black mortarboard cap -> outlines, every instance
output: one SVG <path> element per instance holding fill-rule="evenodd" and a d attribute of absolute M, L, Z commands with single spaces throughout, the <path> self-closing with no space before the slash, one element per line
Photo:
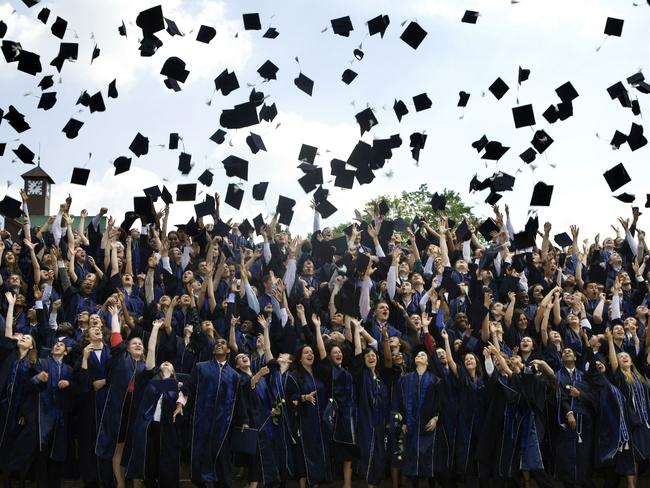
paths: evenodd
<path fill-rule="evenodd" d="M 53 76 L 51 75 L 47 75 L 42 78 L 38 85 L 41 89 L 43 91 L 48 89 L 54 85 Z"/>
<path fill-rule="evenodd" d="M 427 33 L 417 22 L 411 21 L 400 37 L 404 42 L 414 49 L 417 49 L 421 43 L 427 35 Z"/>
<path fill-rule="evenodd" d="M 614 135 L 610 143 L 614 148 L 619 149 L 622 144 L 626 142 L 627 142 L 627 135 L 617 130 L 616 130 Z"/>
<path fill-rule="evenodd" d="M 257 91 L 253 88 L 249 96 L 249 102 L 253 102 L 255 105 L 257 107 L 263 104 L 265 96 L 263 92 L 259 91 Z"/>
<path fill-rule="evenodd" d="M 498 232 L 499 228 L 496 223 L 492 218 L 488 218 L 478 227 L 478 231 L 485 239 L 488 243 L 492 238 L 491 233 L 494 232 Z"/>
<path fill-rule="evenodd" d="M 86 90 L 84 90 L 80 95 L 77 100 L 76 105 L 80 104 L 85 107 L 89 107 L 90 103 L 90 96 Z"/>
<path fill-rule="evenodd" d="M 277 109 L 275 103 L 271 104 L 273 105 L 268 105 L 264 104 L 260 110 L 259 115 L 259 119 L 264 121 L 271 122 L 277 115 Z"/>
<path fill-rule="evenodd" d="M 624 166 L 621 162 L 612 168 L 606 171 L 603 175 L 612 192 L 617 190 L 626 184 L 631 181 L 631 179 Z"/>
<path fill-rule="evenodd" d="M 438 194 L 437 192 L 433 194 L 431 198 L 430 203 L 432 210 L 437 211 L 442 211 L 445 209 L 446 205 L 446 196 L 443 194 Z"/>
<path fill-rule="evenodd" d="M 184 152 L 179 153 L 179 160 L 178 169 L 184 176 L 190 173 L 192 168 L 191 159 L 191 155 Z"/>
<path fill-rule="evenodd" d="M 604 33 L 607 35 L 621 37 L 624 21 L 623 19 L 619 19 L 608 17 L 606 23 Z"/>
<path fill-rule="evenodd" d="M 198 180 L 199 182 L 208 187 L 212 185 L 213 181 L 213 174 L 210 170 L 206 170 L 199 176 Z"/>
<path fill-rule="evenodd" d="M 553 185 L 548 185 L 543 182 L 538 182 L 533 189 L 533 193 L 531 199 L 530 206 L 549 206 L 550 204 L 554 187 Z"/>
<path fill-rule="evenodd" d="M 448 294 L 447 300 L 451 300 L 456 298 L 461 295 L 461 290 L 457 283 L 453 279 L 450 272 L 444 274 L 441 284 L 439 288 L 446 290 Z"/>
<path fill-rule="evenodd" d="M 131 164 L 131 159 L 124 156 L 119 156 L 121 157 L 116 158 L 114 162 L 115 172 L 114 174 L 115 176 L 129 171 Z"/>
<path fill-rule="evenodd" d="M 237 177 L 247 181 L 248 178 L 248 161 L 240 158 L 233 155 L 230 155 L 222 161 L 225 170 L 228 177 Z"/>
<path fill-rule="evenodd" d="M 280 195 L 276 209 L 279 214 L 279 223 L 286 225 L 290 225 L 291 221 L 293 217 L 293 208 L 296 202 L 292 199 Z"/>
<path fill-rule="evenodd" d="M 640 125 L 633 122 L 631 127 L 630 132 L 627 137 L 627 142 L 631 150 L 634 151 L 646 145 L 648 141 L 646 137 L 643 134 L 643 127 Z"/>
<path fill-rule="evenodd" d="M 59 52 L 55 58 L 50 62 L 50 65 L 56 67 L 58 72 L 60 72 L 62 68 L 64 62 L 68 60 L 77 60 L 78 56 L 78 43 L 66 43 L 62 42 L 60 45 Z"/>
<path fill-rule="evenodd" d="M 360 185 L 372 183 L 375 177 L 373 170 L 368 167 L 360 167 L 355 172 L 355 176 Z"/>
<path fill-rule="evenodd" d="M 565 120 L 573 115 L 573 106 L 571 102 L 562 102 L 558 104 L 557 111 L 557 115 L 560 120 Z"/>
<path fill-rule="evenodd" d="M 299 161 L 306 162 L 313 164 L 315 160 L 317 153 L 317 148 L 306 144 L 302 144 L 299 154 L 298 159 Z"/>
<path fill-rule="evenodd" d="M 545 119 L 550 123 L 552 124 L 556 122 L 559 118 L 559 112 L 556 106 L 552 105 L 550 105 L 542 114 Z"/>
<path fill-rule="evenodd" d="M 248 219 L 244 219 L 238 226 L 238 228 L 241 234 L 246 238 L 250 236 L 250 234 L 256 229 L 249 223 Z"/>
<path fill-rule="evenodd" d="M 266 148 L 262 139 L 259 135 L 251 132 L 246 138 L 246 142 L 250 149 L 253 154 L 255 154 L 261 150 L 266 152 Z"/>
<path fill-rule="evenodd" d="M 351 170 L 344 169 L 336 173 L 334 185 L 340 188 L 351 189 L 353 188 L 354 182 L 355 172 Z"/>
<path fill-rule="evenodd" d="M 129 151 L 130 150 L 138 157 L 142 156 L 147 154 L 149 150 L 149 139 L 138 132 L 134 139 L 129 147 Z"/>
<path fill-rule="evenodd" d="M 261 30 L 261 23 L 260 18 L 258 13 L 250 13 L 244 14 L 242 16 L 245 30 Z"/>
<path fill-rule="evenodd" d="M 154 186 L 143 189 L 143 193 L 147 196 L 151 198 L 151 201 L 155 203 L 162 194 L 160 189 L 157 185 L 155 186 Z"/>
<path fill-rule="evenodd" d="M 529 69 L 525 69 L 520 66 L 519 65 L 518 76 L 518 83 L 520 84 L 528 79 L 530 74 L 530 70 Z"/>
<path fill-rule="evenodd" d="M 210 138 L 210 140 L 218 144 L 222 144 L 225 140 L 225 136 L 227 132 L 221 129 L 218 129 Z"/>
<path fill-rule="evenodd" d="M 494 160 L 498 161 L 510 148 L 510 147 L 503 146 L 500 142 L 496 141 L 489 141 L 485 147 L 485 152 L 481 159 Z"/>
<path fill-rule="evenodd" d="M 192 183 L 188 184 L 177 184 L 176 200 L 177 202 L 184 201 L 194 201 L 196 198 L 196 187 L 197 187 L 196 183 Z"/>
<path fill-rule="evenodd" d="M 35 53 L 24 50 L 22 50 L 17 58 L 18 61 L 17 70 L 34 76 L 42 71 L 42 68 L 39 55 Z"/>
<path fill-rule="evenodd" d="M 368 166 L 371 157 L 372 151 L 372 147 L 367 143 L 363 141 L 358 141 L 348 158 L 347 163 L 356 168 Z"/>
<path fill-rule="evenodd" d="M 217 91 L 221 90 L 223 95 L 226 96 L 233 91 L 239 88 L 240 86 L 235 72 L 228 72 L 228 69 L 224 69 L 214 80 L 215 88 Z"/>
<path fill-rule="evenodd" d="M 422 111 L 428 109 L 432 106 L 432 102 L 429 98 L 425 92 L 421 94 L 413 97 L 413 101 L 416 111 L 417 112 Z"/>
<path fill-rule="evenodd" d="M 535 118 L 532 104 L 522 105 L 524 106 L 514 107 L 512 110 L 515 126 L 517 128 L 526 127 L 530 126 L 535 125 Z"/>
<path fill-rule="evenodd" d="M 299 73 L 298 77 L 294 79 L 294 84 L 302 91 L 311 96 L 313 91 L 314 82 L 312 80 L 302 73 Z"/>
<path fill-rule="evenodd" d="M 358 113 L 357 113 L 355 117 L 360 128 L 362 136 L 366 132 L 371 130 L 378 122 L 371 108 L 369 107 Z"/>
<path fill-rule="evenodd" d="M 420 150 L 424 148 L 426 143 L 427 135 L 423 133 L 414 132 L 410 136 L 410 141 L 411 153 L 414 160 L 419 161 Z"/>
<path fill-rule="evenodd" d="M 0 143 L 0 156 L 3 156 L 6 148 L 6 143 Z"/>
<path fill-rule="evenodd" d="M 337 211 L 337 209 L 330 201 L 326 199 L 322 201 L 317 205 L 316 204 L 315 210 L 320 214 L 323 219 L 327 218 Z"/>
<path fill-rule="evenodd" d="M 101 51 L 95 43 L 91 57 L 91 65 L 93 60 L 100 56 Z"/>
<path fill-rule="evenodd" d="M 232 109 L 227 109 L 223 110 L 220 119 L 220 125 L 228 129 L 238 129 L 258 124 L 259 122 L 257 111 L 257 104 L 254 102 L 246 102 L 237 105 Z"/>
<path fill-rule="evenodd" d="M 533 148 L 529 147 L 524 152 L 520 154 L 520 158 L 526 163 L 529 164 L 533 162 L 536 158 L 537 153 L 536 152 Z"/>
<path fill-rule="evenodd" d="M 0 20 L 0 39 L 4 37 L 6 33 L 8 28 L 6 23 L 4 21 Z"/>
<path fill-rule="evenodd" d="M 463 242 L 471 238 L 471 233 L 468 225 L 465 219 L 463 220 L 456 229 L 455 232 L 456 239 L 460 242 Z"/>
<path fill-rule="evenodd" d="M 22 50 L 21 44 L 16 42 L 7 40 L 3 40 L 1 49 L 7 63 L 11 63 L 17 61 L 19 55 Z"/>
<path fill-rule="evenodd" d="M 563 233 L 555 234 L 554 239 L 555 243 L 559 246 L 563 248 L 571 246 L 573 242 L 573 239 L 565 232 L 561 232 Z"/>
<path fill-rule="evenodd" d="M 166 18 L 164 19 L 167 25 L 166 31 L 172 37 L 177 35 L 180 36 L 184 36 L 184 35 L 180 30 L 175 22 L 176 21 L 171 20 L 171 19 Z"/>
<path fill-rule="evenodd" d="M 479 14 L 480 13 L 476 11 L 466 10 L 461 20 L 461 22 L 465 23 L 476 24 Z"/>
<path fill-rule="evenodd" d="M 133 198 L 133 206 L 135 214 L 144 218 L 149 222 L 155 222 L 155 213 L 151 196 L 138 196 Z"/>
<path fill-rule="evenodd" d="M 367 269 L 370 262 L 370 259 L 368 255 L 364 253 L 358 253 L 356 258 L 355 265 L 355 271 L 359 276 L 363 276 Z"/>
<path fill-rule="evenodd" d="M 489 141 L 485 135 L 483 135 L 480 139 L 475 141 L 472 143 L 472 147 L 476 149 L 479 153 L 486 147 Z"/>
<path fill-rule="evenodd" d="M 646 208 L 650 208 L 650 194 L 646 194 L 647 198 L 646 203 L 644 207 Z"/>
<path fill-rule="evenodd" d="M 464 91 L 460 91 L 459 94 L 459 100 L 457 106 L 460 107 L 466 107 L 467 104 L 470 97 L 470 94 Z"/>
<path fill-rule="evenodd" d="M 169 205 L 173 204 L 173 199 L 172 195 L 166 187 L 167 186 L 163 186 L 161 193 L 161 197 L 165 204 Z"/>
<path fill-rule="evenodd" d="M 66 124 L 62 130 L 63 133 L 65 133 L 68 139 L 73 139 L 77 137 L 80 130 L 84 123 L 73 118 L 71 118 Z"/>
<path fill-rule="evenodd" d="M 90 169 L 82 168 L 78 168 L 74 167 L 72 172 L 71 183 L 84 186 L 86 185 L 89 178 L 90 173 Z"/>
<path fill-rule="evenodd" d="M 25 164 L 34 164 L 34 158 L 35 154 L 31 150 L 21 143 L 17 149 L 13 150 L 14 154 Z"/>
<path fill-rule="evenodd" d="M 538 153 L 542 154 L 554 141 L 543 129 L 536 131 L 532 140 L 531 145 L 536 149 Z"/>
<path fill-rule="evenodd" d="M 45 7 L 40 10 L 40 11 L 37 17 L 37 19 L 41 21 L 44 24 L 46 24 L 49 18 L 50 13 L 51 13 L 49 8 Z"/>
<path fill-rule="evenodd" d="M 158 5 L 145 10 L 141 11 L 136 18 L 136 25 L 141 28 L 145 36 L 152 34 L 165 29 L 165 24 L 161 5 Z"/>
<path fill-rule="evenodd" d="M 205 201 L 194 205 L 196 217 L 198 219 L 205 216 L 213 214 L 215 210 L 214 201 Z"/>
<path fill-rule="evenodd" d="M 509 89 L 508 85 L 499 77 L 493 83 L 489 88 L 489 91 L 499 100 L 506 94 Z"/>
<path fill-rule="evenodd" d="M 334 33 L 341 36 L 345 37 L 349 37 L 350 32 L 354 29 L 351 20 L 349 16 L 339 18 L 331 20 L 331 25 Z"/>
<path fill-rule="evenodd" d="M 268 60 L 256 71 L 260 76 L 268 81 L 269 80 L 275 80 L 277 72 L 280 69 L 269 60 Z"/>
<path fill-rule="evenodd" d="M 260 235 L 261 231 L 265 225 L 264 219 L 261 213 L 260 212 L 253 220 L 253 225 L 257 234 Z"/>
<path fill-rule="evenodd" d="M 67 21 L 62 18 L 57 16 L 55 21 L 51 27 L 51 31 L 54 36 L 60 39 L 64 39 L 63 38 L 67 29 Z"/>
<path fill-rule="evenodd" d="M 627 203 L 630 204 L 634 202 L 636 197 L 634 197 L 636 196 L 625 192 L 621 194 L 614 197 L 623 203 Z"/>
<path fill-rule="evenodd" d="M 7 194 L 0 203 L 0 213 L 6 217 L 16 219 L 21 216 L 23 212 L 21 208 L 22 206 L 21 202 L 10 197 Z"/>
<path fill-rule="evenodd" d="M 18 133 L 21 133 L 29 129 L 30 129 L 30 125 L 25 121 L 24 115 L 17 110 L 13 105 L 10 105 L 7 112 L 4 116 L 4 119 L 8 121 L 9 125 Z"/>
<path fill-rule="evenodd" d="M 172 150 L 178 149 L 178 145 L 179 141 L 180 138 L 178 133 L 170 133 L 169 138 L 169 143 L 168 147 L 171 151 Z"/>
<path fill-rule="evenodd" d="M 343 72 L 342 77 L 342 81 L 348 85 L 357 77 L 357 73 L 351 69 L 347 69 Z"/>
<path fill-rule="evenodd" d="M 173 80 L 183 83 L 185 82 L 189 74 L 189 71 L 185 69 L 185 62 L 181 59 L 177 57 L 169 57 L 164 63 L 160 73 L 161 74 Z"/>
<path fill-rule="evenodd" d="M 493 175 L 490 179 L 491 180 L 490 184 L 491 190 L 496 192 L 503 191 L 512 191 L 515 181 L 515 177 L 503 172 L 499 171 Z"/>
<path fill-rule="evenodd" d="M 375 17 L 367 22 L 369 34 L 371 36 L 379 33 L 382 39 L 384 35 L 387 28 L 390 23 L 389 15 L 379 15 Z"/>
<path fill-rule="evenodd" d="M 196 40 L 205 44 L 209 44 L 212 39 L 216 36 L 216 31 L 214 27 L 203 25 L 201 25 L 198 32 Z"/>
<path fill-rule="evenodd" d="M 308 193 L 314 190 L 317 186 L 322 184 L 323 180 L 322 169 L 314 166 L 314 169 L 308 172 L 298 180 L 298 182 L 304 191 Z"/>
<path fill-rule="evenodd" d="M 45 110 L 51 109 L 56 103 L 57 99 L 56 92 L 46 92 L 41 95 L 37 108 Z"/>
<path fill-rule="evenodd" d="M 124 22 L 122 19 L 122 23 L 121 26 L 118 27 L 118 32 L 120 36 L 122 36 L 126 37 L 127 35 L 126 27 Z"/>
<path fill-rule="evenodd" d="M 89 104 L 90 113 L 99 112 L 104 112 L 106 109 L 104 102 L 103 97 L 101 92 L 97 92 L 97 93 L 90 97 Z"/>
<path fill-rule="evenodd" d="M 407 114 L 409 113 L 408 109 L 405 104 L 402 100 L 395 100 L 394 102 L 393 109 L 398 119 L 398 121 L 401 121 L 402 117 Z"/>
<path fill-rule="evenodd" d="M 491 191 L 488 196 L 485 200 L 485 203 L 492 206 L 496 204 L 502 198 L 502 194 L 492 191 Z"/>
<path fill-rule="evenodd" d="M 264 200 L 265 195 L 268 187 L 268 182 L 261 182 L 256 184 L 255 184 L 252 189 L 252 195 L 254 200 L 258 200 L 259 201 Z"/>
<path fill-rule="evenodd" d="M 279 35 L 279 33 L 276 28 L 271 27 L 267 29 L 267 30 L 262 37 L 264 38 L 273 39 L 277 38 Z"/>
<path fill-rule="evenodd" d="M 578 92 L 577 92 L 571 83 L 568 81 L 562 85 L 555 90 L 559 98 L 564 102 L 571 102 L 579 96 Z"/>
<path fill-rule="evenodd" d="M 118 98 L 118 92 L 116 86 L 116 79 L 113 80 L 113 81 L 109 83 L 108 90 L 108 98 Z"/>

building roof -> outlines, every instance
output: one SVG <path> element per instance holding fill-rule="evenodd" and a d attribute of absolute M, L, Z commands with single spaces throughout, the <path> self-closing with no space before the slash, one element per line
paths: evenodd
<path fill-rule="evenodd" d="M 21 175 L 22 179 L 29 179 L 42 178 L 47 180 L 51 184 L 56 184 L 52 179 L 40 166 L 37 166 L 32 169 Z"/>

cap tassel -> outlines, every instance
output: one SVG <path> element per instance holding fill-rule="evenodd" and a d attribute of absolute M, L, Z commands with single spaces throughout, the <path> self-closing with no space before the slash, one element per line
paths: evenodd
<path fill-rule="evenodd" d="M 607 38 L 610 36 L 605 36 L 604 40 L 601 43 L 596 49 L 596 52 L 599 52 L 607 40 Z"/>

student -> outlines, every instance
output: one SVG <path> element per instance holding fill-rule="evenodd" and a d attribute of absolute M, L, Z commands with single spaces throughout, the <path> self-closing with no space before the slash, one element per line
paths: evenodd
<path fill-rule="evenodd" d="M 179 385 L 173 365 L 166 361 L 156 368 L 156 346 L 159 333 L 164 321 L 159 319 L 153 322 L 148 344 L 145 369 L 136 382 L 134 392 L 132 424 L 124 454 L 127 459 L 126 478 L 136 480 L 143 480 L 146 487 L 174 488 L 179 485 L 180 445 L 178 422 L 182 420 L 185 398 L 179 390 Z"/>

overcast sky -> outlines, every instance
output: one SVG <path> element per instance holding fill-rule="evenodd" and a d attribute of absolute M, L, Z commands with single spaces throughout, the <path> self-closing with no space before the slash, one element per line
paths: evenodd
<path fill-rule="evenodd" d="M 602 172 L 622 161 L 634 180 L 619 190 L 635 194 L 640 207 L 646 203 L 649 146 L 633 152 L 625 144 L 616 152 L 608 145 L 616 129 L 628 134 L 632 122 L 642 124 L 648 97 L 626 84 L 632 99 L 639 97 L 641 117 L 611 99 L 605 89 L 643 69 L 650 56 L 650 6 L 643 0 L 571 0 L 523 0 L 515 4 L 502 0 L 371 0 L 313 2 L 301 1 L 162 1 L 164 16 L 175 21 L 185 37 L 158 33 L 164 44 L 151 58 L 139 57 L 140 29 L 134 23 L 139 11 L 161 3 L 124 0 L 68 0 L 42 3 L 28 9 L 21 0 L 0 1 L 0 18 L 9 26 L 4 40 L 19 41 L 24 49 L 40 53 L 43 72 L 33 77 L 0 60 L 0 109 L 12 104 L 25 115 L 31 129 L 18 135 L 5 120 L 0 126 L 0 141 L 8 144 L 0 163 L 10 186 L 0 189 L 17 199 L 22 182 L 19 175 L 32 168 L 15 159 L 12 150 L 22 143 L 41 155 L 41 165 L 54 179 L 52 211 L 71 192 L 76 215 L 84 207 L 93 215 L 102 204 L 119 220 L 142 188 L 164 183 L 173 192 L 177 183 L 194 182 L 207 167 L 216 175 L 213 186 L 199 190 L 224 194 L 229 181 L 220 162 L 230 154 L 249 160 L 249 180 L 242 185 L 246 192 L 240 215 L 270 214 L 280 193 L 297 200 L 292 228 L 303 234 L 311 230 L 310 195 L 305 194 L 295 180 L 300 177 L 298 154 L 302 143 L 318 147 L 317 164 L 323 167 L 331 202 L 340 210 L 325 222 L 332 225 L 349 220 L 362 203 L 375 195 L 413 190 L 425 181 L 431 190 L 456 189 L 479 215 L 488 215 L 487 192 L 469 194 L 469 180 L 477 173 L 481 179 L 501 170 L 517 177 L 513 192 L 505 192 L 501 202 L 510 204 L 516 227 L 523 227 L 533 186 L 539 180 L 556 186 L 551 207 L 539 209 L 540 219 L 554 221 L 558 233 L 577 222 L 589 235 L 606 234 L 618 215 L 630 215 L 630 206 L 613 198 Z M 360 139 L 367 142 L 400 133 L 403 143 L 372 183 L 346 190 L 335 189 L 329 171 L 331 158 L 346 159 L 361 136 L 354 115 L 369 106 L 380 123 Z M 225 144 L 217 145 L 208 139 L 219 127 L 220 111 L 247 100 L 253 85 L 277 105 L 279 114 L 273 122 L 228 132 Z M 514 127 L 511 108 L 530 103 L 535 107 L 536 129 L 544 129 L 556 142 L 530 166 L 518 157 L 530 145 L 534 129 Z M 80 43 L 78 62 L 65 62 L 60 77 L 49 63 L 57 54 L 60 41 L 49 31 L 57 15 L 69 21 L 64 41 Z M 569 80 L 578 92 L 573 117 L 550 125 L 541 115 L 549 105 L 559 103 L 555 89 Z M 182 57 L 190 74 L 178 94 L 166 88 L 159 70 L 169 56 Z M 511 148 L 498 163 L 483 160 L 470 144 L 484 135 Z M 170 132 L 179 132 L 195 167 L 187 177 L 177 171 L 179 152 L 166 149 Z M 49 111 L 37 110 L 41 77 L 54 73 L 58 103 Z M 226 68 L 236 72 L 241 87 L 228 95 L 214 94 L 214 78 Z M 407 24 L 414 20 L 429 33 L 416 51 L 399 39 Z M 103 93 L 107 111 L 93 114 L 76 102 L 82 90 Z M 390 15 L 390 23 L 384 37 L 368 35 L 366 21 L 380 14 Z M 426 132 L 428 137 L 417 166 L 410 153 L 409 137 L 412 132 Z M 138 131 L 150 139 L 150 154 L 137 158 L 127 149 Z M 347 38 L 333 34 L 329 20 L 349 15 L 355 28 Z M 171 223 L 185 223 L 194 212 L 191 203 L 173 204 Z M 268 59 L 278 66 L 277 80 L 263 82 L 255 71 Z M 607 17 L 625 19 L 622 36 L 606 38 L 604 30 Z M 74 165 L 92 170 L 87 187 L 69 184 Z M 85 122 L 76 139 L 68 140 L 61 130 L 71 116 Z M 244 31 L 242 13 L 260 12 L 262 31 Z M 311 98 L 296 87 L 293 81 L 300 71 L 316 82 Z M 253 155 L 244 141 L 251 131 L 263 137 L 267 150 Z M 134 158 L 130 172 L 114 177 L 113 160 L 122 155 Z M 254 202 L 249 190 L 259 181 L 271 181 L 265 202 Z M 208 45 L 195 41 L 201 24 L 216 27 L 217 35 Z M 500 76 L 511 88 L 499 101 L 487 89 Z M 411 97 L 426 92 L 434 106 L 416 114 Z M 392 108 L 395 99 L 403 99 L 410 111 L 399 124 Z M 460 23 L 466 9 L 480 11 L 477 24 Z M 349 87 L 340 80 L 346 67 L 359 73 Z M 460 90 L 472 94 L 465 110 L 456 107 Z M 530 78 L 517 88 L 518 66 L 530 69 Z M 52 11 L 46 26 L 35 18 L 44 5 Z M 107 87 L 116 78 L 119 98 L 107 99 Z M 269 26 L 281 34 L 274 40 L 261 37 Z M 238 220 L 238 212 L 225 205 L 223 215 Z M 128 38 L 117 35 L 122 21 L 126 23 Z M 90 64 L 95 42 L 102 54 Z M 366 54 L 360 62 L 352 54 L 357 47 Z"/>

